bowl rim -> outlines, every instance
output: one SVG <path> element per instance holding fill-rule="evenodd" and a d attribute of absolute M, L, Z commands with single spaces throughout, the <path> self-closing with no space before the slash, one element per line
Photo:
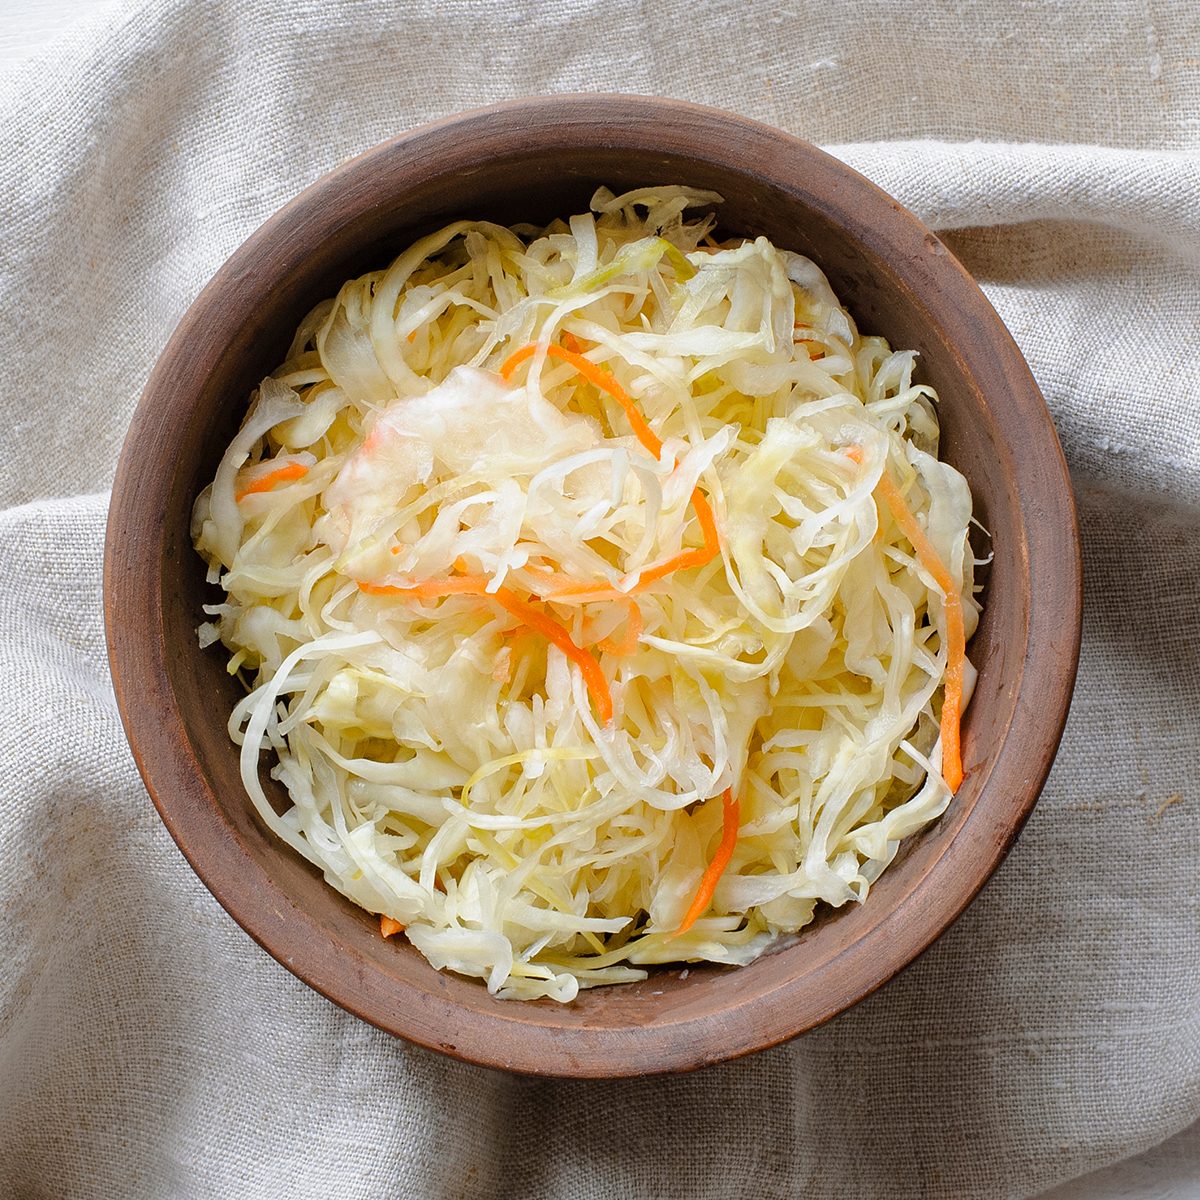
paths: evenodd
<path fill-rule="evenodd" d="M 1078 661 L 1082 622 L 1082 574 L 1078 521 L 1067 467 L 1049 411 L 1017 346 L 982 291 L 952 253 L 908 210 L 845 164 L 791 134 L 731 113 L 678 100 L 620 94 L 587 93 L 528 97 L 469 110 L 418 126 L 361 153 L 313 182 L 251 234 L 204 287 L 177 325 L 145 385 L 122 450 L 112 491 L 104 552 L 104 618 L 116 702 L 139 770 L 164 823 L 195 872 L 230 915 L 287 970 L 340 1006 L 389 1033 L 471 1063 L 534 1075 L 613 1078 L 687 1070 L 749 1054 L 805 1033 L 862 1000 L 918 957 L 961 915 L 1007 854 L 1032 810 L 1052 764 L 1066 722 Z M 419 160 L 423 148 L 491 136 L 523 140 L 588 135 L 599 146 L 698 150 L 691 138 L 701 124 L 711 135 L 709 158 L 774 187 L 790 186 L 805 175 L 836 219 L 852 209 L 883 245 L 923 246 L 923 265 L 963 328 L 987 329 L 989 353 L 1000 358 L 1025 441 L 1041 453 L 1013 458 L 1031 598 L 1025 646 L 1013 678 L 1019 694 L 988 780 L 989 803 L 977 805 L 932 866 L 901 899 L 904 921 L 886 920 L 819 967 L 823 978 L 844 982 L 825 1006 L 809 997 L 798 1014 L 798 993 L 788 982 L 760 991 L 713 1015 L 620 1030 L 600 1026 L 548 1027 L 521 1015 L 530 1006 L 499 1001 L 463 1022 L 457 1002 L 431 992 L 424 996 L 419 1019 L 387 997 L 387 988 L 361 977 L 371 964 L 355 960 L 359 991 L 345 985 L 345 957 L 310 916 L 289 903 L 284 892 L 257 896 L 227 852 L 239 854 L 227 831 L 206 804 L 183 733 L 186 726 L 168 678 L 158 557 L 166 519 L 167 486 L 148 479 L 140 464 L 151 445 L 160 453 L 164 417 L 188 362 L 190 341 L 216 317 L 228 288 L 237 286 L 263 251 L 302 228 L 310 236 L 330 233 L 329 200 L 350 194 L 365 212 L 377 173 Z M 862 969 L 871 947 L 886 938 L 889 963 L 885 971 Z M 1032 499 L 1050 492 L 1057 502 L 1052 511 Z M 436 1033 L 442 1027 L 454 1029 L 453 1044 Z M 1040 675 L 1053 657 L 1050 687 Z M 917 892 L 932 889 L 922 903 L 909 903 Z M 524 1030 L 513 1050 L 514 1024 Z M 731 1037 L 730 1014 L 741 1022 Z"/>

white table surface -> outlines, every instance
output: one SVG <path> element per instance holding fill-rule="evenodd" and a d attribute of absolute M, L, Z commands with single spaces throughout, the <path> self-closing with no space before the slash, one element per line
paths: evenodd
<path fill-rule="evenodd" d="M 1045 1200 L 1200 1200 L 1200 1138 L 1194 1128 L 1137 1158 L 1044 1195 Z M 120 0 L 0 0 L 0 75 L 52 43 L 55 38 L 87 18 L 116 7 Z"/>

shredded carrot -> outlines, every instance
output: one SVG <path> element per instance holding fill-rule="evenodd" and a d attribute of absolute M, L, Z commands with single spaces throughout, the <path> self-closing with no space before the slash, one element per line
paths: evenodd
<path fill-rule="evenodd" d="M 563 603 L 588 603 L 598 600 L 623 600 L 628 598 L 628 594 L 605 584 L 599 584 L 576 579 L 565 575 L 559 575 L 554 582 L 547 582 L 546 586 L 539 585 L 539 597 L 549 601 Z"/>
<path fill-rule="evenodd" d="M 599 600 L 628 600 L 631 595 L 644 591 L 652 584 L 677 570 L 705 565 L 719 553 L 719 542 L 715 519 L 708 501 L 698 489 L 694 489 L 691 499 L 704 535 L 704 543 L 702 547 L 684 551 L 663 562 L 642 571 L 636 584 L 626 591 L 606 585 L 579 580 L 566 575 L 552 575 L 548 577 L 548 585 L 541 589 L 540 595 L 549 601 L 567 603 L 587 603 Z"/>
<path fill-rule="evenodd" d="M 613 703 L 608 683 L 596 658 L 573 641 L 567 629 L 551 617 L 535 608 L 505 587 L 499 587 L 494 595 L 497 602 L 519 620 L 542 634 L 579 667 L 592 698 L 596 713 L 602 725 L 610 723 L 613 717 Z"/>
<path fill-rule="evenodd" d="M 656 459 L 660 458 L 663 446 L 661 441 L 648 425 L 632 399 L 612 374 L 596 365 L 579 353 L 552 343 L 545 348 L 548 356 L 558 358 L 569 363 L 580 374 L 597 388 L 611 396 L 622 408 L 638 440 Z M 513 352 L 501 366 L 500 373 L 505 382 L 509 382 L 517 367 L 537 353 L 539 349 L 538 343 L 529 343 Z"/>
<path fill-rule="evenodd" d="M 411 343 L 415 342 L 417 336 L 418 330 L 414 329 L 407 336 L 407 341 Z"/>
<path fill-rule="evenodd" d="M 863 460 L 863 447 L 856 443 L 848 445 L 844 449 L 845 455 L 857 464 L 861 464 Z"/>
<path fill-rule="evenodd" d="M 365 581 L 358 581 L 358 588 L 368 595 L 392 595 L 415 599 L 434 599 L 454 595 L 486 595 L 487 578 L 478 574 L 477 576 L 459 576 L 451 579 L 427 580 L 417 584 L 402 586 L 370 583 Z"/>
<path fill-rule="evenodd" d="M 740 820 L 740 806 L 731 789 L 726 789 L 722 796 L 723 808 L 723 828 L 721 841 L 702 877 L 695 896 L 680 925 L 670 937 L 674 938 L 686 933 L 709 906 L 718 883 L 732 857 L 738 835 Z"/>
<path fill-rule="evenodd" d="M 588 347 L 583 341 L 568 331 L 563 331 L 560 338 L 563 345 L 569 350 L 575 353 L 581 354 L 585 353 Z"/>
<path fill-rule="evenodd" d="M 704 537 L 704 546 L 687 550 L 641 572 L 637 583 L 626 591 L 603 584 L 591 583 L 563 575 L 550 576 L 546 587 L 542 588 L 539 594 L 548 601 L 586 603 L 599 600 L 624 600 L 635 594 L 645 590 L 654 583 L 677 570 L 706 565 L 719 553 L 719 542 L 715 519 L 710 506 L 699 489 L 694 489 L 691 497 Z"/>
<path fill-rule="evenodd" d="M 618 642 L 609 636 L 596 643 L 599 649 L 619 657 L 626 657 L 635 654 L 644 625 L 644 618 L 638 605 L 631 599 L 628 599 L 628 613 L 625 636 Z"/>
<path fill-rule="evenodd" d="M 391 595 L 415 599 L 429 599 L 455 595 L 468 595 L 493 599 L 511 614 L 558 646 L 580 669 L 602 724 L 608 724 L 613 718 L 612 698 L 608 683 L 595 657 L 575 643 L 565 627 L 548 615 L 539 611 L 506 587 L 498 587 L 495 592 L 488 592 L 486 576 L 469 575 L 440 580 L 427 580 L 417 584 L 403 586 L 358 582 L 359 589 L 369 595 Z"/>
<path fill-rule="evenodd" d="M 646 423 L 633 400 L 613 376 L 574 350 L 551 344 L 546 347 L 546 354 L 568 362 L 591 383 L 617 400 L 624 411 L 639 441 L 656 459 L 661 458 L 663 444 Z M 719 553 L 719 542 L 713 512 L 698 487 L 692 491 L 691 501 L 704 535 L 703 548 L 686 551 L 642 572 L 637 585 L 629 591 L 637 592 L 679 569 L 705 565 Z M 575 599 L 582 602 L 598 599 L 622 598 L 627 594 L 603 585 L 582 583 L 572 580 L 545 595 L 555 599 Z M 517 366 L 538 352 L 538 344 L 530 343 L 513 352 L 500 368 L 502 379 L 509 382 Z"/>
<path fill-rule="evenodd" d="M 385 939 L 403 931 L 405 927 L 403 924 L 384 914 L 380 914 L 380 926 L 381 934 Z"/>
<path fill-rule="evenodd" d="M 290 462 L 274 470 L 255 479 L 246 486 L 235 493 L 235 501 L 239 502 L 248 495 L 265 492 L 271 490 L 280 483 L 301 478 L 308 472 L 309 468 L 302 463 Z"/>
<path fill-rule="evenodd" d="M 885 470 L 876 487 L 876 495 L 883 499 L 900 529 L 912 545 L 919 560 L 943 592 L 946 618 L 947 661 L 941 722 L 942 757 L 942 774 L 952 793 L 958 790 L 963 778 L 960 741 L 965 659 L 965 634 L 961 598 L 948 569 L 928 539 L 889 473 Z"/>
<path fill-rule="evenodd" d="M 704 547 L 685 551 L 653 567 L 643 570 L 637 584 L 631 591 L 638 592 L 676 570 L 706 565 L 719 553 L 719 544 L 714 516 L 707 501 L 698 489 L 694 489 L 691 499 L 704 535 Z"/>

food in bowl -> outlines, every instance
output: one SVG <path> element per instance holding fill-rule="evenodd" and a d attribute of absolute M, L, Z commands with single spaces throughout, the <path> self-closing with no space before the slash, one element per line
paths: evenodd
<path fill-rule="evenodd" d="M 812 920 L 817 905 L 862 901 L 905 837 L 941 815 L 963 776 L 957 732 L 974 676 L 964 648 L 978 621 L 966 480 L 938 457 L 934 392 L 913 380 L 916 354 L 860 334 L 815 264 L 764 239 L 715 241 L 717 194 L 677 186 L 595 194 L 589 211 L 541 229 L 459 221 L 417 242 L 385 269 L 350 281 L 303 320 L 283 364 L 258 388 L 242 426 L 194 508 L 193 539 L 225 595 L 200 630 L 202 644 L 224 643 L 249 692 L 229 717 L 247 791 L 261 819 L 350 899 L 380 917 L 384 936 L 402 932 L 434 966 L 480 977 L 502 998 L 572 1000 L 580 988 L 644 978 L 647 964 L 703 960 L 743 965 Z M 258 779 L 264 749 L 292 804 L 277 814 Z"/>

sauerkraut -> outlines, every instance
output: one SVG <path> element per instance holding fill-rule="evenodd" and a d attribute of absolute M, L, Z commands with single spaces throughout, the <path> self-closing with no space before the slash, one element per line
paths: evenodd
<path fill-rule="evenodd" d="M 934 392 L 914 379 L 915 353 L 860 334 L 815 263 L 762 239 L 714 241 L 716 193 L 656 186 L 616 196 L 601 188 L 587 211 L 541 229 L 461 220 L 417 242 L 386 268 L 350 281 L 303 320 L 282 365 L 257 388 L 242 427 L 194 508 L 193 539 L 224 595 L 198 633 L 202 644 L 223 643 L 248 691 L 228 720 L 248 795 L 262 821 L 346 896 L 404 935 L 434 966 L 482 978 L 498 997 L 570 1001 L 580 988 L 644 978 L 648 964 L 700 961 L 743 965 L 811 921 L 816 906 L 862 902 L 904 838 L 940 816 L 959 781 L 958 718 L 974 677 L 962 647 L 977 623 L 967 482 L 939 457 Z M 263 791 L 260 760 L 291 798 L 280 814 Z"/>

